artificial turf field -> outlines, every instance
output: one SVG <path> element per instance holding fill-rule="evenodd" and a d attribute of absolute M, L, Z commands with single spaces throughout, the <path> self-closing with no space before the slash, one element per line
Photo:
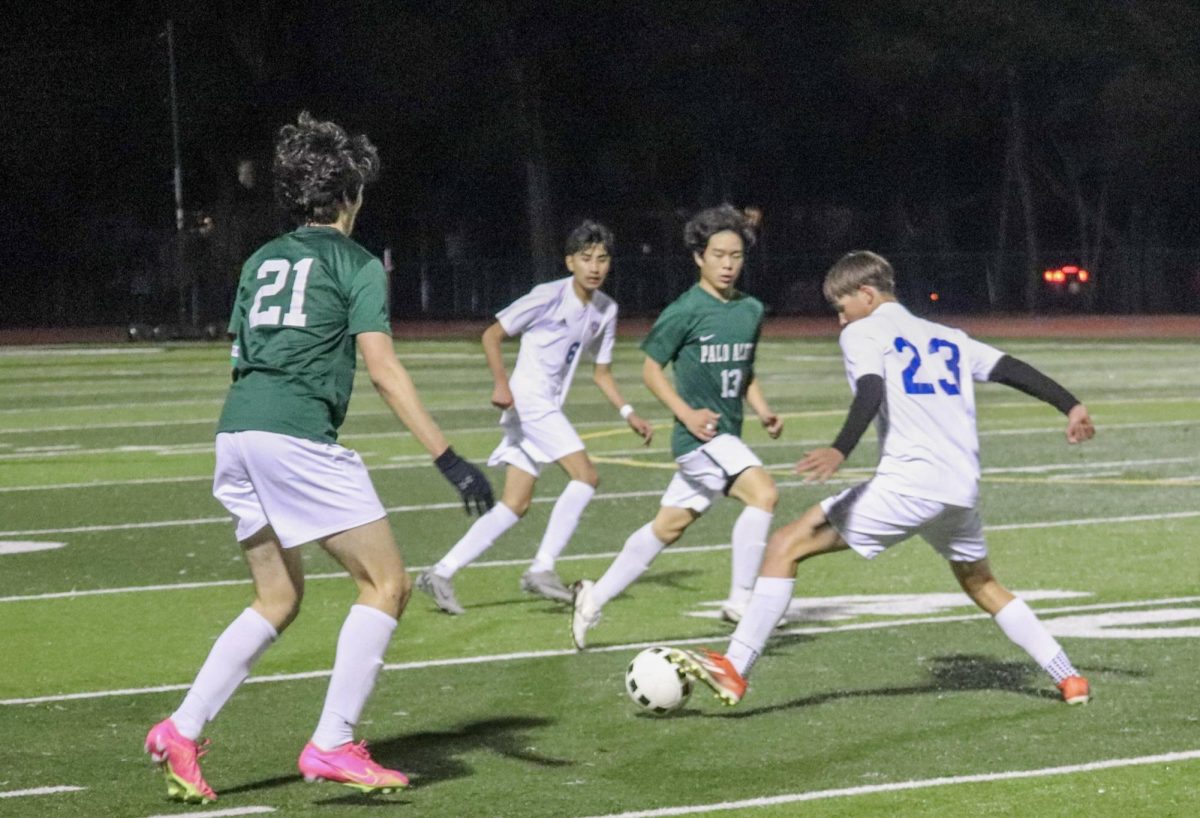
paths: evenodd
<path fill-rule="evenodd" d="M 1047 677 L 960 594 L 941 560 L 921 541 L 905 543 L 870 564 L 847 552 L 802 564 L 791 619 L 757 666 L 745 701 L 728 710 L 700 688 L 683 711 L 663 719 L 641 714 L 623 692 L 623 669 L 640 647 L 659 643 L 724 645 L 730 629 L 714 617 L 729 577 L 728 535 L 739 506 L 719 503 L 627 593 L 609 606 L 584 655 L 571 650 L 568 609 L 517 590 L 564 477 L 548 469 L 528 517 L 455 582 L 468 614 L 451 619 L 416 593 L 397 631 L 359 731 L 380 761 L 409 772 L 415 785 L 404 793 L 368 798 L 331 784 L 305 784 L 294 765 L 320 711 L 337 631 L 356 592 L 315 544 L 304 547 L 310 575 L 302 612 L 207 731 L 214 743 L 202 766 L 221 799 L 205 808 L 174 803 L 140 748 L 147 728 L 175 708 L 217 634 L 251 599 L 233 529 L 210 492 L 213 427 L 228 379 L 226 345 L 6 348 L 0 355 L 0 550 L 60 542 L 57 548 L 0 555 L 0 816 L 284 815 L 559 816 L 657 815 L 832 816 L 1192 816 L 1200 814 L 1200 502 L 1200 376 L 1194 343 L 1114 341 L 1003 341 L 1000 345 L 1062 380 L 1091 407 L 1099 434 L 1084 447 L 1065 444 L 1061 415 L 1018 393 L 993 384 L 979 387 L 984 515 L 996 575 L 1027 598 L 1092 683 L 1095 699 L 1088 707 L 1065 707 Z M 668 417 L 639 382 L 641 356 L 631 338 L 620 342 L 614 371 L 627 396 L 658 427 L 654 445 L 644 450 L 583 374 L 566 406 L 599 466 L 601 485 L 558 569 L 565 580 L 598 577 L 628 534 L 652 516 L 671 473 Z M 840 425 L 849 396 L 835 340 L 763 341 L 757 369 L 772 406 L 788 418 L 783 438 L 773 442 L 751 421 L 745 436 L 781 483 L 780 523 L 868 472 L 876 454 L 873 436 L 864 440 L 835 486 L 802 485 L 789 468 L 807 448 L 828 443 Z M 341 440 L 364 456 L 411 567 L 435 562 L 470 524 L 452 491 L 360 375 Z M 498 440 L 488 374 L 476 340 L 399 343 L 398 352 L 457 450 L 479 462 Z"/>

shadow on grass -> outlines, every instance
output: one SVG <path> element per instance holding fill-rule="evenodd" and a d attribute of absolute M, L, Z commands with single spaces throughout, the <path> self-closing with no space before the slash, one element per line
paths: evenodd
<path fill-rule="evenodd" d="M 1059 692 L 1048 685 L 1041 670 L 1026 662 L 1005 662 L 978 655 L 956 654 L 929 659 L 929 681 L 924 684 L 899 687 L 885 687 L 855 690 L 838 690 L 814 694 L 779 704 L 715 714 L 719 718 L 745 718 L 770 713 L 814 706 L 840 700 L 889 696 L 929 695 L 955 691 L 976 691 L 995 690 L 1057 701 L 1061 698 Z"/>
<path fill-rule="evenodd" d="M 533 739 L 525 735 L 526 731 L 553 725 L 552 719 L 521 717 L 502 717 L 466 723 L 453 730 L 424 732 L 397 736 L 370 742 L 369 748 L 374 759 L 383 766 L 404 771 L 416 787 L 471 775 L 474 768 L 461 757 L 465 754 L 482 750 L 539 767 L 562 767 L 574 765 L 574 761 L 541 755 L 532 749 Z M 270 778 L 221 789 L 222 795 L 259 791 L 292 784 L 303 780 L 302 775 L 296 774 Z M 387 796 L 352 794 L 340 794 L 336 797 L 322 800 L 316 803 L 374 806 L 395 805 L 406 803 Z"/>
<path fill-rule="evenodd" d="M 574 765 L 573 761 L 545 756 L 533 750 L 534 740 L 524 734 L 528 731 L 553 725 L 552 719 L 525 717 L 500 717 L 466 723 L 453 730 L 424 732 L 398 736 L 370 744 L 374 758 L 386 766 L 395 766 L 409 774 L 415 785 L 423 786 L 469 775 L 474 769 L 461 757 L 470 752 L 484 751 L 539 767 L 562 767 Z"/>

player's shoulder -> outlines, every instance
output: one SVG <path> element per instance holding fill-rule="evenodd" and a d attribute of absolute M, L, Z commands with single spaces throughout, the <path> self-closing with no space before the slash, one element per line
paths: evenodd
<path fill-rule="evenodd" d="M 544 302 L 556 301 L 562 297 L 571 281 L 570 276 L 538 284 L 531 288 L 525 297 L 533 301 Z"/>
<path fill-rule="evenodd" d="M 382 269 L 382 262 L 369 250 L 339 230 L 325 226 L 303 226 L 275 240 L 288 248 L 293 256 L 314 256 L 333 273 L 339 277 L 352 276 L 365 269 Z"/>
<path fill-rule="evenodd" d="M 603 314 L 615 313 L 618 308 L 617 302 L 610 296 L 596 289 L 592 294 L 592 304 L 597 311 Z"/>

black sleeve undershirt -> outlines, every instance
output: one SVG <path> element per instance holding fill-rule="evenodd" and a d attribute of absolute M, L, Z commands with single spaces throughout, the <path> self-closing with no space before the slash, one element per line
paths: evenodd
<path fill-rule="evenodd" d="M 856 382 L 855 395 L 843 426 L 832 446 L 840 452 L 844 457 L 848 457 L 880 409 L 884 396 L 884 382 L 882 376 L 871 374 L 860 377 Z"/>
<path fill-rule="evenodd" d="M 1079 403 L 1075 396 L 1058 383 L 1030 365 L 1008 355 L 1004 355 L 997 363 L 988 376 L 989 381 L 1012 387 L 1053 406 L 1064 414 L 1068 414 L 1073 407 Z"/>

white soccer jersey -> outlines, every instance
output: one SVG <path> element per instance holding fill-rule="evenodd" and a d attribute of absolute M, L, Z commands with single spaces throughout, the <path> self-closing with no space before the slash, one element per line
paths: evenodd
<path fill-rule="evenodd" d="M 885 397 L 877 421 L 880 443 L 880 458 L 875 481 L 897 493 L 971 508 L 977 502 L 980 470 L 973 381 L 984 381 L 1004 353 L 971 338 L 962 331 L 916 317 L 900 304 L 887 301 L 866 317 L 848 324 L 839 337 L 847 374 L 853 390 L 859 377 L 871 374 L 881 375 L 885 383 Z"/>
<path fill-rule="evenodd" d="M 589 303 L 583 304 L 574 293 L 572 276 L 537 286 L 497 314 L 497 319 L 508 336 L 522 335 L 518 358 L 509 380 L 517 413 L 526 420 L 561 408 L 582 353 L 587 352 L 597 364 L 611 364 L 617 320 L 617 303 L 604 294 L 595 290 Z"/>

